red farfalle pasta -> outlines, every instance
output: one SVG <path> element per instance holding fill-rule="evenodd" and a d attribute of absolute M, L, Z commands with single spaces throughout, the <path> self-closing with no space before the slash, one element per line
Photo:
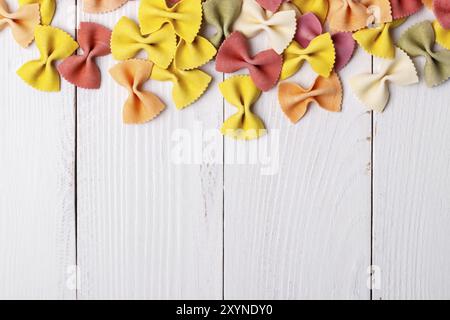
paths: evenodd
<path fill-rule="evenodd" d="M 246 37 L 237 31 L 231 34 L 223 43 L 218 52 L 216 59 L 216 70 L 220 72 L 230 73 L 235 72 L 241 69 L 248 69 L 251 77 L 256 86 L 263 91 L 267 91 L 274 87 L 279 79 L 282 67 L 282 57 L 279 55 L 272 49 L 267 50 L 259 53 L 253 57 L 249 54 L 249 47 Z"/>
<path fill-rule="evenodd" d="M 391 4 L 392 12 L 393 19 L 399 19 L 407 17 L 412 15 L 419 11 L 423 6 L 422 0 L 390 0 Z"/>
<path fill-rule="evenodd" d="M 101 84 L 101 73 L 95 61 L 96 57 L 104 56 L 111 53 L 110 44 L 111 34 L 111 30 L 101 25 L 95 23 L 81 22 L 78 34 L 78 42 L 83 51 L 83 55 L 77 55 L 67 58 L 63 63 L 58 66 L 58 71 L 66 80 L 80 88 L 93 89 L 99 88 Z"/>
<path fill-rule="evenodd" d="M 450 1 L 448 0 L 434 0 L 433 3 L 433 10 L 439 22 L 444 29 L 450 29 Z"/>

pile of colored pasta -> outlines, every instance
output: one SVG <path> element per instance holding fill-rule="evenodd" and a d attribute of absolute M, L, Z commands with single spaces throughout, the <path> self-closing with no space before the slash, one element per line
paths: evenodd
<path fill-rule="evenodd" d="M 56 0 L 19 0 L 20 8 L 15 12 L 11 12 L 6 0 L 0 0 L 0 31 L 9 27 L 15 40 L 23 47 L 28 47 L 34 40 L 41 57 L 23 65 L 16 73 L 30 86 L 43 91 L 60 91 L 61 77 L 80 88 L 97 89 L 101 87 L 101 71 L 96 64 L 96 58 L 110 54 L 119 62 L 108 71 L 115 81 L 130 93 L 124 105 L 123 118 L 126 124 L 141 124 L 153 120 L 165 109 L 165 103 L 153 93 L 145 90 L 143 84 L 148 81 L 168 81 L 172 83 L 172 100 L 179 110 L 192 104 L 205 93 L 211 82 L 211 76 L 199 69 L 215 58 L 216 71 L 229 74 L 246 69 L 247 75 L 233 75 L 218 86 L 226 100 L 239 111 L 225 121 L 221 130 L 224 135 L 239 139 L 255 139 L 267 133 L 263 122 L 251 109 L 261 94 L 278 86 L 278 98 L 282 111 L 293 124 L 303 119 L 311 102 L 330 112 L 341 111 L 343 91 L 338 72 L 347 65 L 358 45 L 370 54 L 381 59 L 380 70 L 375 73 L 358 74 L 348 79 L 353 92 L 368 109 L 382 113 L 388 103 L 390 94 L 388 83 L 404 86 L 420 82 L 412 58 L 420 55 L 426 59 L 423 74 L 427 85 L 432 88 L 450 79 L 450 1 L 446 0 L 158 0 L 139 0 L 138 22 L 123 16 L 112 30 L 95 23 L 80 22 L 77 41 L 61 29 L 50 26 L 56 7 Z M 391 30 L 401 25 L 410 16 L 421 10 L 424 5 L 435 12 L 436 20 L 418 23 L 403 33 L 396 44 L 391 37 Z M 83 10 L 90 13 L 104 13 L 118 9 L 129 0 L 83 0 Z M 308 89 L 288 80 L 300 71 L 307 62 L 318 77 Z M 256 53 L 252 52 L 249 41 L 258 35 L 267 38 L 268 49 Z M 210 39 L 200 35 L 202 25 L 211 25 L 216 31 Z M 146 53 L 146 59 L 137 59 L 139 52 Z M 79 47 L 81 54 L 75 53 Z"/>

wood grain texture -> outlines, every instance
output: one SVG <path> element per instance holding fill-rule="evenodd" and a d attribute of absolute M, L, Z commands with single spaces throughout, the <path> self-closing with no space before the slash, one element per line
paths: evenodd
<path fill-rule="evenodd" d="M 194 146 L 204 146 L 202 139 L 208 134 L 199 131 L 218 127 L 222 119 L 222 100 L 217 90 L 211 90 L 195 104 L 182 111 L 176 110 L 171 100 L 171 84 L 150 81 L 147 88 L 157 94 L 167 105 L 167 109 L 155 120 L 145 125 L 131 126 L 122 124 L 122 106 L 128 94 L 124 88 L 118 86 L 105 71 L 115 64 L 111 56 L 99 60 L 104 75 L 101 91 L 78 90 L 78 162 L 78 224 L 79 228 L 78 247 L 81 278 L 80 299 L 139 299 L 219 299 L 222 295 L 222 225 L 223 173 L 221 164 L 209 164 L 198 158 L 203 153 Z M 112 28 L 122 15 L 137 19 L 138 2 L 130 2 L 120 10 L 106 15 L 91 15 L 81 14 L 80 21 L 94 21 Z M 181 164 L 173 157 L 180 145 L 179 137 L 185 137 L 183 148 L 192 155 Z M 218 158 L 222 159 L 222 138 L 213 141 L 219 151 Z M 211 73 L 213 69 L 210 65 L 204 68 Z"/>
<path fill-rule="evenodd" d="M 0 55 L 0 81 L 3 100 L 0 109 L 0 254 L 0 299 L 73 299 L 75 295 L 75 245 L 74 234 L 75 226 L 74 203 L 74 88 L 64 83 L 60 93 L 41 93 L 27 86 L 16 74 L 16 70 L 24 63 L 39 56 L 38 50 L 33 46 L 24 50 L 13 41 L 10 30 L 6 29 L 0 33 L 1 50 Z M 72 34 L 75 24 L 75 1 L 65 1 L 65 9 L 58 11 L 53 24 Z M 13 1 L 8 1 L 12 8 L 18 8 Z"/>
<path fill-rule="evenodd" d="M 421 76 L 421 83 L 407 88 L 391 86 L 392 94 L 390 103 L 385 113 L 375 116 L 374 162 L 374 264 L 380 267 L 380 287 L 374 291 L 374 299 L 450 299 L 450 276 L 447 271 L 450 263 L 450 254 L 448 249 L 450 245 L 450 165 L 450 111 L 449 107 L 450 91 L 450 83 L 431 89 L 426 87 L 422 73 L 424 60 L 418 57 L 415 62 Z M 433 17 L 431 12 L 426 10 L 410 19 L 394 33 L 397 40 L 403 31 L 416 23 Z"/>
<path fill-rule="evenodd" d="M 366 285 L 366 270 L 370 263 L 370 205 L 371 117 L 349 93 L 345 79 L 361 66 L 371 67 L 371 61 L 369 56 L 359 52 L 341 74 L 346 90 L 342 113 L 331 114 L 312 104 L 306 117 L 296 125 L 292 125 L 281 111 L 277 98 L 277 88 L 264 94 L 253 110 L 262 117 L 269 131 L 267 136 L 257 141 L 236 143 L 226 138 L 225 156 L 232 158 L 239 148 L 243 150 L 258 150 L 249 154 L 259 153 L 258 161 L 245 160 L 238 164 L 228 163 L 225 168 L 225 299 L 368 299 L 370 292 Z M 288 80 L 309 86 L 316 76 L 306 65 L 295 77 Z M 263 48 L 264 40 L 255 39 L 252 43 L 255 52 Z M 227 116 L 236 110 L 227 104 Z"/>

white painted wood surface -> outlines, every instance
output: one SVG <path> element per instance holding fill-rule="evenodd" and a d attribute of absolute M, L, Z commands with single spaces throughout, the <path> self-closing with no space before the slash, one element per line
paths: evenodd
<path fill-rule="evenodd" d="M 423 58 L 414 59 L 421 78 L 421 83 L 407 88 L 392 87 L 391 103 L 384 113 L 375 117 L 374 130 L 374 264 L 380 267 L 380 289 L 374 291 L 374 299 L 450 299 L 450 276 L 447 271 L 450 264 L 450 120 L 450 82 L 431 89 L 426 87 L 422 74 L 424 62 Z M 395 32 L 396 39 L 409 27 L 428 18 L 432 21 L 433 17 L 431 12 L 425 10 L 419 15 L 412 17 Z"/>
<path fill-rule="evenodd" d="M 330 114 L 313 105 L 300 124 L 291 125 L 283 115 L 276 100 L 276 89 L 264 94 L 254 108 L 269 128 L 269 135 L 256 142 L 237 143 L 216 134 L 223 120 L 236 110 L 225 104 L 216 86 L 224 76 L 215 72 L 212 63 L 203 68 L 216 78 L 207 95 L 183 111 L 176 110 L 170 100 L 171 84 L 151 81 L 147 86 L 167 103 L 168 109 L 155 121 L 141 126 L 127 126 L 122 123 L 122 105 L 128 94 L 109 77 L 106 71 L 116 63 L 111 56 L 99 59 L 103 80 L 101 91 L 76 90 L 65 82 L 61 94 L 48 94 L 32 91 L 13 74 L 20 65 L 37 55 L 36 48 L 21 50 L 11 39 L 9 30 L 0 33 L 1 82 L 4 100 L 0 110 L 0 287 L 0 298 L 77 299 L 301 299 L 371 299 L 367 270 L 372 260 L 380 280 L 372 293 L 374 299 L 429 298 L 450 298 L 450 277 L 446 271 L 450 261 L 449 204 L 450 173 L 448 85 L 429 90 L 423 84 L 409 88 L 393 88 L 392 102 L 384 114 L 372 117 L 352 95 L 347 85 L 350 75 L 371 69 L 371 57 L 360 50 L 340 76 L 346 88 L 343 113 Z M 118 11 L 103 15 L 83 14 L 79 3 L 77 20 L 97 22 L 112 28 L 122 15 L 136 18 L 138 2 L 130 2 Z M 55 25 L 73 33 L 76 11 L 71 2 L 60 0 Z M 315 77 L 306 66 L 293 81 L 308 85 Z M 255 149 L 261 151 L 256 160 L 230 160 L 239 153 Z M 429 16 L 425 11 L 406 23 L 402 29 Z M 78 267 L 78 291 L 73 290 L 76 255 Z M 179 151 L 193 150 L 188 159 L 178 159 Z M 75 172 L 75 139 L 77 135 L 77 176 Z M 75 196 L 77 200 L 77 223 L 75 227 Z"/>
<path fill-rule="evenodd" d="M 39 54 L 34 45 L 26 50 L 15 44 L 8 28 L 0 33 L 1 50 L 0 55 L 0 77 L 2 101 L 0 110 L 0 298 L 47 299 L 75 299 L 75 251 L 74 164 L 75 133 L 74 124 L 74 88 L 64 82 L 60 94 L 50 94 L 38 92 L 26 85 L 15 73 L 20 66 L 29 60 L 38 58 Z M 66 5 L 58 10 L 53 24 L 73 34 L 75 22 L 75 1 L 64 1 Z M 8 1 L 12 9 L 16 9 L 15 1 Z"/>

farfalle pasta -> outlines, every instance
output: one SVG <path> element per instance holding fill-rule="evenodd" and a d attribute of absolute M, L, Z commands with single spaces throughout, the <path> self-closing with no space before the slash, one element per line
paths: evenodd
<path fill-rule="evenodd" d="M 440 23 L 437 20 L 433 22 L 433 27 L 435 32 L 436 38 L 436 42 L 443 47 L 448 50 L 450 50 L 450 30 L 447 30 L 442 27 Z"/>
<path fill-rule="evenodd" d="M 108 12 L 113 11 L 121 7 L 129 1 L 130 0 L 82 0 L 83 2 L 83 11 L 87 13 L 104 13 Z"/>
<path fill-rule="evenodd" d="M 4 30 L 7 26 L 10 28 L 14 39 L 20 46 L 25 47 L 29 46 L 33 40 L 34 36 L 35 28 L 39 25 L 40 21 L 39 4 L 33 4 L 25 5 L 20 8 L 16 12 L 12 13 L 9 8 L 5 0 L 0 0 L 0 31 Z"/>
<path fill-rule="evenodd" d="M 314 13 L 309 13 L 299 17 L 297 21 L 298 28 L 294 38 L 302 48 L 306 48 L 314 38 L 323 33 L 323 28 L 320 21 Z M 334 44 L 336 55 L 335 63 L 334 67 L 336 71 L 339 71 L 346 66 L 352 57 L 356 47 L 356 43 L 352 36 L 352 33 L 348 32 L 338 32 L 331 36 Z"/>
<path fill-rule="evenodd" d="M 177 35 L 187 42 L 190 43 L 194 41 L 200 29 L 202 20 L 202 5 L 201 0 L 182 0 L 170 7 L 167 4 L 165 0 L 141 0 L 139 11 L 139 18 L 141 33 L 144 34 L 150 34 L 160 29 L 166 24 L 169 24 L 173 29 Z"/>
<path fill-rule="evenodd" d="M 236 31 L 226 39 L 219 50 L 216 59 L 216 71 L 227 73 L 232 73 L 242 69 L 248 69 L 252 80 L 259 89 L 263 91 L 267 91 L 274 87 L 278 81 L 280 75 L 283 62 L 282 57 L 276 53 L 273 49 L 266 50 L 259 53 L 254 56 L 251 56 L 249 46 L 245 37 L 240 32 Z"/>
<path fill-rule="evenodd" d="M 284 113 L 292 123 L 296 123 L 304 117 L 311 103 L 315 103 L 325 110 L 332 112 L 337 112 L 341 111 L 343 96 L 342 86 L 339 78 L 336 73 L 334 73 L 328 78 L 318 77 L 310 88 L 304 88 L 298 84 L 287 82 L 280 84 L 278 94 L 278 98 L 281 108 Z"/>
<path fill-rule="evenodd" d="M 357 42 L 365 51 L 374 56 L 382 58 L 391 59 L 395 57 L 396 48 L 393 40 L 391 36 L 391 30 L 399 26 L 404 23 L 405 19 L 400 19 L 390 23 L 386 23 L 374 28 L 370 28 L 359 30 L 352 35 Z"/>
<path fill-rule="evenodd" d="M 172 62 L 175 56 L 177 41 L 176 36 L 172 28 L 168 25 L 163 25 L 160 29 L 149 35 L 142 35 L 138 25 L 131 19 L 126 17 L 122 17 L 113 29 L 111 41 L 111 48 L 113 57 L 117 60 L 125 60 L 133 58 L 142 50 L 146 52 L 150 61 L 151 61 L 161 68 L 167 68 Z"/>
<path fill-rule="evenodd" d="M 141 124 L 152 120 L 158 116 L 165 108 L 164 103 L 153 93 L 143 90 L 142 87 L 150 78 L 153 67 L 153 63 L 149 61 L 134 59 L 122 62 L 111 68 L 109 72 L 116 82 L 127 89 L 129 93 L 129 96 L 124 105 L 123 110 L 123 121 L 127 124 Z"/>
<path fill-rule="evenodd" d="M 273 11 L 271 12 L 275 12 L 279 9 L 283 2 L 286 2 L 290 0 L 256 0 L 260 6 L 266 10 Z"/>
<path fill-rule="evenodd" d="M 197 36 L 192 43 L 187 42 L 181 38 L 177 47 L 174 62 L 176 67 L 182 70 L 190 70 L 198 68 L 204 65 L 214 58 L 217 52 L 216 48 L 205 38 L 201 36 Z"/>
<path fill-rule="evenodd" d="M 423 6 L 422 0 L 390 0 L 392 11 L 393 20 L 394 19 L 399 19 L 407 17 L 412 15 L 419 11 Z"/>
<path fill-rule="evenodd" d="M 57 68 L 62 77 L 71 83 L 78 87 L 88 89 L 96 89 L 100 88 L 101 82 L 101 73 L 95 61 L 97 57 L 105 56 L 111 53 L 110 45 L 111 39 L 111 30 L 99 24 L 87 22 L 81 22 L 78 34 L 78 41 L 79 45 L 83 51 L 83 55 L 75 55 L 68 58 L 61 63 Z"/>
<path fill-rule="evenodd" d="M 219 84 L 219 88 L 226 101 L 238 109 L 237 113 L 236 113 L 227 119 L 222 126 L 221 133 L 225 136 L 240 140 L 250 140 L 258 138 L 266 134 L 266 129 L 264 123 L 257 115 L 253 113 L 251 109 L 261 95 L 261 91 L 256 87 L 249 76 L 235 76 Z"/>
<path fill-rule="evenodd" d="M 211 25 L 215 28 L 216 32 L 210 39 L 211 42 L 214 46 L 219 47 L 224 38 L 228 37 L 231 34 L 233 25 L 236 20 L 239 16 L 241 12 L 242 6 L 242 0 L 229 0 L 225 1 L 221 0 L 207 0 L 203 2 L 203 6 L 204 18 L 207 23 Z"/>
<path fill-rule="evenodd" d="M 57 60 L 62 60 L 72 55 L 78 47 L 77 42 L 68 34 L 60 29 L 49 26 L 37 26 L 35 32 L 35 41 L 41 55 L 39 59 L 31 61 L 23 65 L 16 73 L 29 85 L 38 90 L 51 92 L 60 91 L 60 76 L 54 64 Z"/>
<path fill-rule="evenodd" d="M 327 17 L 329 10 L 329 0 L 291 0 L 292 3 L 300 10 L 302 14 L 312 13 L 318 17 L 322 23 L 324 23 Z M 331 0 L 334 1 L 336 0 Z"/>
<path fill-rule="evenodd" d="M 329 77 L 334 67 L 335 59 L 335 49 L 330 33 L 325 33 L 314 38 L 306 48 L 303 48 L 294 40 L 284 53 L 284 62 L 281 75 L 282 80 L 289 78 L 299 71 L 305 61 L 309 62 L 313 70 L 318 74 L 324 77 Z"/>
<path fill-rule="evenodd" d="M 151 76 L 151 79 L 159 81 L 169 81 L 173 83 L 172 96 L 174 102 L 177 109 L 183 109 L 198 100 L 204 93 L 212 80 L 211 76 L 200 70 L 182 70 L 176 67 L 175 64 L 171 64 L 167 70 L 154 66 Z"/>
<path fill-rule="evenodd" d="M 56 0 L 19 0 L 20 7 L 21 6 L 22 6 L 30 4 L 35 4 L 39 5 L 40 9 L 41 19 L 41 23 L 44 25 L 50 25 L 53 19 L 56 9 Z"/>
<path fill-rule="evenodd" d="M 399 47 L 411 56 L 414 57 L 421 56 L 426 59 L 424 70 L 426 84 L 430 87 L 433 87 L 441 84 L 450 78 L 450 51 L 446 50 L 438 51 L 433 51 L 433 46 L 435 42 L 435 34 L 431 22 L 425 21 L 426 22 L 418 23 L 403 33 L 398 43 Z"/>
<path fill-rule="evenodd" d="M 374 73 L 369 72 L 354 76 L 350 80 L 350 84 L 353 91 L 362 103 L 369 109 L 378 112 L 383 112 L 390 98 L 390 94 L 389 83 L 400 86 L 408 86 L 419 82 L 419 80 L 414 64 L 406 53 L 399 49 L 397 49 L 396 58 L 391 60 L 381 60 L 379 68 L 380 70 Z"/>
<path fill-rule="evenodd" d="M 389 0 L 334 0 L 330 2 L 330 9 L 328 18 L 330 27 L 332 31 L 342 31 L 351 32 L 359 30 L 368 26 L 374 23 L 384 23 L 391 22 L 392 20 L 391 8 Z"/>
<path fill-rule="evenodd" d="M 248 38 L 252 38 L 261 33 L 266 33 L 270 47 L 275 50 L 278 54 L 281 54 L 291 42 L 296 32 L 296 12 L 292 10 L 279 11 L 275 13 L 265 10 L 254 0 L 243 0 L 243 5 L 241 14 L 234 25 L 234 30 L 239 31 Z"/>

